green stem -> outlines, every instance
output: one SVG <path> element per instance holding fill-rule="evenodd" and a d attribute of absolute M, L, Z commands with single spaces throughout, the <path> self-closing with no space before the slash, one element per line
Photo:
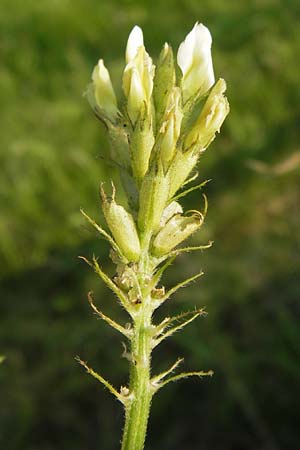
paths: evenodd
<path fill-rule="evenodd" d="M 152 327 L 151 320 L 153 311 L 153 307 L 150 294 L 143 296 L 139 311 L 134 319 L 134 331 L 131 346 L 131 365 L 129 389 L 130 395 L 129 400 L 125 408 L 125 423 L 121 450 L 142 450 L 144 447 L 151 401 L 153 393 L 150 386 L 151 366 L 152 336 Z M 146 274 L 149 274 L 148 259 L 148 250 L 149 240 L 146 238 L 142 258 L 141 258 L 138 276 L 140 281 L 140 285 L 142 292 L 145 286 Z"/>
<path fill-rule="evenodd" d="M 126 406 L 125 423 L 122 445 L 122 450 L 142 450 L 144 446 L 151 400 L 152 394 L 150 387 L 150 369 L 151 347 L 151 337 L 150 333 L 151 319 L 151 314 L 145 309 L 135 324 L 135 335 L 132 344 L 132 358 L 129 390 L 132 397 Z"/>

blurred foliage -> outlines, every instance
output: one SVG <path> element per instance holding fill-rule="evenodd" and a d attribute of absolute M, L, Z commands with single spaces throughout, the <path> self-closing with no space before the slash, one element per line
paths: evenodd
<path fill-rule="evenodd" d="M 300 437 L 296 422 L 299 415 L 300 336 L 299 323 L 300 175 L 299 121 L 300 117 L 299 59 L 300 47 L 299 23 L 300 3 L 290 0 L 202 0 L 160 1 L 32 0 L 2 0 L 0 4 L 0 101 L 0 160 L 2 171 L 0 182 L 1 217 L 0 222 L 1 299 L 0 351 L 7 356 L 0 370 L 0 447 L 8 450 L 117 449 L 123 420 L 121 407 L 76 365 L 73 357 L 78 353 L 117 385 L 126 383 L 127 367 L 119 337 L 92 316 L 85 299 L 86 291 L 93 289 L 98 303 L 106 313 L 126 319 L 113 297 L 76 256 L 95 252 L 109 272 L 108 248 L 85 224 L 79 212 L 81 205 L 90 215 L 99 216 L 98 181 L 110 179 L 113 169 L 106 163 L 107 145 L 104 131 L 93 117 L 82 95 L 98 58 L 103 56 L 119 92 L 124 49 L 128 34 L 135 22 L 143 27 L 148 51 L 156 56 L 166 39 L 175 49 L 197 19 L 210 27 L 214 40 L 213 51 L 216 75 L 227 79 L 231 111 L 223 131 L 199 165 L 200 179 L 212 178 L 206 189 L 211 205 L 205 227 L 193 240 L 198 243 L 213 239 L 215 246 L 204 254 L 180 257 L 165 279 L 167 285 L 203 267 L 206 277 L 177 294 L 157 316 L 206 304 L 209 315 L 161 347 L 154 359 L 154 369 L 159 370 L 178 356 L 186 355 L 186 368 L 216 370 L 212 380 L 192 381 L 170 386 L 155 399 L 146 449 L 231 450 L 294 450 L 299 447 Z M 199 194 L 193 194 L 185 205 L 194 205 L 200 201 Z"/>

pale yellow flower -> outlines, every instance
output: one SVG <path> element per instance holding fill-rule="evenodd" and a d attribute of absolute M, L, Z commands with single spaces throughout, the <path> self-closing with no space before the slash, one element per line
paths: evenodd
<path fill-rule="evenodd" d="M 196 23 L 192 30 L 186 37 L 184 41 L 180 44 L 177 55 L 177 62 L 182 72 L 182 86 L 184 101 L 196 94 L 204 95 L 215 82 L 212 60 L 211 51 L 212 38 L 208 28 L 201 24 Z"/>
<path fill-rule="evenodd" d="M 94 91 L 95 102 L 99 109 L 103 111 L 108 117 L 113 119 L 117 114 L 118 110 L 116 97 L 111 81 L 109 73 L 101 58 L 98 63 L 95 67 L 92 74 L 92 78 Z"/>

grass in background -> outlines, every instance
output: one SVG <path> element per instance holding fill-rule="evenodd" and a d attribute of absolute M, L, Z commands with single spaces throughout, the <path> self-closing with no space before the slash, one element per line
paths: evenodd
<path fill-rule="evenodd" d="M 296 318 L 299 313 L 299 203 L 299 121 L 300 111 L 299 66 L 300 38 L 297 21 L 300 8 L 294 1 L 267 0 L 242 2 L 219 0 L 165 2 L 54 0 L 33 1 L 2 0 L 0 7 L 0 102 L 0 162 L 1 166 L 0 191 L 1 210 L 0 225 L 1 302 L 0 350 L 7 358 L 0 369 L 0 445 L 8 450 L 117 449 L 119 438 L 115 433 L 123 421 L 121 409 L 101 390 L 96 396 L 93 381 L 84 376 L 72 359 L 77 353 L 83 354 L 106 372 L 114 372 L 116 384 L 123 382 L 127 369 L 126 360 L 117 357 L 123 352 L 107 353 L 117 338 L 102 324 L 91 318 L 84 296 L 91 288 L 106 312 L 114 307 L 109 294 L 77 260 L 79 253 L 105 255 L 107 246 L 84 228 L 79 209 L 82 205 L 94 218 L 99 214 L 97 192 L 99 181 L 107 179 L 112 169 L 102 160 L 107 151 L 103 130 L 90 116 L 89 108 L 82 96 L 90 77 L 90 69 L 101 56 L 112 69 L 113 80 L 118 79 L 123 63 L 123 46 L 129 31 L 136 22 L 143 27 L 150 53 L 157 55 L 166 36 L 176 45 L 197 19 L 208 25 L 214 37 L 213 51 L 216 75 L 227 79 L 231 111 L 223 133 L 205 156 L 205 173 L 199 165 L 201 179 L 213 178 L 207 189 L 212 206 L 203 232 L 193 239 L 198 242 L 215 241 L 214 248 L 200 257 L 207 276 L 202 281 L 177 295 L 172 306 L 180 312 L 189 304 L 206 305 L 209 315 L 207 319 L 166 345 L 164 355 L 153 362 L 158 366 L 178 353 L 191 355 L 186 365 L 214 368 L 216 375 L 209 383 L 177 385 L 168 388 L 154 404 L 154 413 L 149 433 L 148 448 L 199 450 L 199 432 L 204 450 L 223 449 L 265 450 L 294 449 L 300 440 L 295 421 L 299 411 L 295 385 L 299 376 L 300 338 Z M 189 256 L 173 269 L 174 278 L 192 273 L 199 260 Z M 183 402 L 179 411 L 169 411 L 170 399 L 176 392 Z M 192 404 L 187 401 L 191 398 L 199 398 Z"/>

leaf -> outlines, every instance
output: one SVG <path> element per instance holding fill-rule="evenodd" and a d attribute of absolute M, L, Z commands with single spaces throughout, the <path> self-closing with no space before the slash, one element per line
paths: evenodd
<path fill-rule="evenodd" d="M 110 243 L 112 247 L 117 253 L 122 261 L 126 264 L 128 261 L 124 255 L 123 254 L 121 250 L 112 237 L 99 225 L 91 218 L 85 213 L 83 209 L 80 209 L 81 214 L 82 214 L 95 229 Z"/>
<path fill-rule="evenodd" d="M 168 290 L 164 296 L 161 299 L 157 300 L 157 304 L 156 308 L 157 308 L 162 304 L 172 295 L 178 290 L 183 287 L 184 287 L 191 282 L 197 279 L 203 275 L 205 274 L 203 273 L 205 272 L 201 271 L 199 273 L 179 283 L 172 288 Z"/>
<path fill-rule="evenodd" d="M 153 276 L 151 281 L 150 284 L 150 290 L 154 289 L 160 280 L 163 274 L 167 268 L 171 265 L 174 260 L 176 256 L 177 255 L 173 255 L 169 258 L 170 257 L 164 257 L 164 261 L 166 258 L 167 260 L 164 265 L 163 265 L 159 268 L 157 270 Z"/>
<path fill-rule="evenodd" d="M 197 185 L 185 190 L 174 197 L 173 196 L 172 201 L 179 201 L 177 200 L 185 196 L 191 192 L 195 190 L 200 189 L 210 182 L 212 180 L 205 180 L 205 181 Z"/>
<path fill-rule="evenodd" d="M 197 318 L 202 315 L 206 315 L 206 313 L 202 307 L 201 309 L 184 313 L 180 315 L 174 317 L 162 322 L 163 323 L 159 325 L 160 328 L 163 324 L 162 330 L 159 333 L 158 337 L 154 338 L 153 341 L 153 345 L 152 349 L 159 345 L 162 341 L 171 336 L 176 332 L 182 329 Z M 184 317 L 190 315 L 191 315 L 191 317 L 176 325 L 164 332 L 164 329 L 168 327 L 172 322 L 179 320 Z"/>
<path fill-rule="evenodd" d="M 169 369 L 153 377 L 150 381 L 151 385 L 155 388 L 156 391 L 158 385 L 159 388 L 159 384 L 162 379 L 163 379 L 177 368 L 182 361 L 183 363 L 184 359 L 183 358 L 179 358 Z"/>
<path fill-rule="evenodd" d="M 89 367 L 85 362 L 81 360 L 79 356 L 76 356 L 75 359 L 78 362 L 86 369 L 86 371 L 101 383 L 109 390 L 111 394 L 115 396 L 121 403 L 126 404 L 126 400 L 124 396 L 125 395 L 120 394 L 112 385 L 99 374 Z"/>
<path fill-rule="evenodd" d="M 161 388 L 167 385 L 168 383 L 178 381 L 178 380 L 194 376 L 201 378 L 204 376 L 213 376 L 214 372 L 211 370 L 210 370 L 206 372 L 205 371 L 185 372 L 173 376 L 162 382 L 158 384 L 156 388 L 156 392 Z"/>
<path fill-rule="evenodd" d="M 130 313 L 130 303 L 127 297 L 121 289 L 110 279 L 108 275 L 103 272 L 99 265 L 94 255 L 93 258 L 93 262 L 90 261 L 86 258 L 82 256 L 79 256 L 79 258 L 86 262 L 89 266 L 93 268 L 94 270 L 109 288 L 116 294 L 124 308 Z"/>
<path fill-rule="evenodd" d="M 212 247 L 213 243 L 214 243 L 213 241 L 209 241 L 209 243 L 205 245 L 195 246 L 181 248 L 173 250 L 168 254 L 168 257 L 177 256 L 183 253 L 185 253 L 193 251 L 204 250 L 209 248 Z"/>
<path fill-rule="evenodd" d="M 94 305 L 93 300 L 93 296 L 92 298 L 93 292 L 91 291 L 87 294 L 90 305 L 96 314 L 113 328 L 121 333 L 129 339 L 131 339 L 132 334 L 132 330 L 128 329 L 125 328 L 107 316 Z"/>

